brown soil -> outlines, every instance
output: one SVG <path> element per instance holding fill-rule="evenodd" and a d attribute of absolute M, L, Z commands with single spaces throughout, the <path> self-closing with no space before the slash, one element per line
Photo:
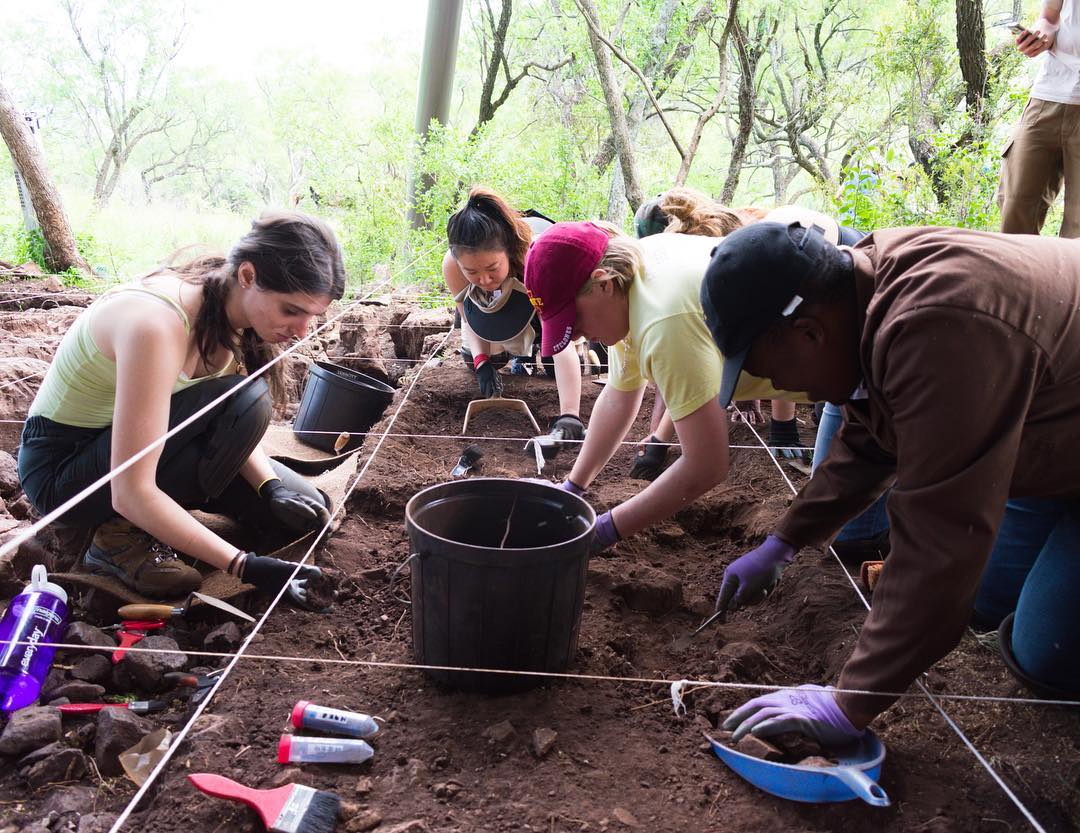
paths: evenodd
<path fill-rule="evenodd" d="M 256 815 L 242 806 L 204 797 L 187 784 L 185 774 L 209 770 L 262 789 L 284 783 L 275 748 L 299 699 L 376 714 L 387 721 L 373 741 L 376 757 L 365 765 L 303 765 L 285 778 L 335 792 L 350 804 L 339 830 L 364 830 L 363 818 L 382 817 L 380 830 L 418 818 L 432 831 L 592 831 L 609 829 L 763 831 L 999 831 L 1026 828 L 1024 819 L 926 699 L 905 699 L 874 723 L 889 751 L 880 782 L 893 801 L 887 810 L 855 802 L 823 806 L 793 804 L 759 792 L 729 771 L 703 743 L 719 716 L 751 696 L 751 692 L 714 688 L 690 693 L 686 718 L 673 715 L 667 684 L 566 679 L 514 695 L 491 696 L 442 690 L 416 670 L 335 664 L 339 660 L 412 663 L 410 611 L 400 600 L 409 583 L 390 588 L 388 578 L 410 553 L 403 522 L 405 501 L 424 486 L 445 480 L 468 441 L 482 447 L 481 475 L 536 476 L 520 441 L 473 441 L 387 437 L 347 505 L 347 517 L 315 560 L 343 576 L 335 606 L 325 615 L 281 607 L 271 615 L 250 652 L 312 658 L 301 662 L 248 660 L 240 662 L 126 829 L 148 831 L 259 830 Z M 767 456 L 759 451 L 733 451 L 730 481 L 660 526 L 621 544 L 591 561 L 575 673 L 620 678 L 691 679 L 776 684 L 835 681 L 864 617 L 864 609 L 832 556 L 804 551 L 770 599 L 691 639 L 685 638 L 710 610 L 725 564 L 759 540 L 787 505 L 790 493 Z M 944 707 L 1048 831 L 1075 831 L 1080 823 L 1080 738 L 1076 710 L 978 702 L 944 702 Z M 427 368 L 392 427 L 392 432 L 455 435 L 476 384 L 457 359 Z M 995 654 L 968 638 L 927 677 L 932 690 L 953 694 L 1026 696 Z M 587 496 L 600 511 L 624 500 L 645 485 L 627 478 L 633 452 L 626 446 L 605 469 Z M 558 414 L 554 383 L 506 376 L 506 395 L 526 397 L 543 425 Z M 490 412 L 475 419 L 475 434 L 520 438 L 530 433 L 520 417 Z M 19 818 L 32 820 L 40 802 L 10 770 L 0 778 L 5 805 L 20 801 Z M 660 577 L 681 581 L 682 602 L 664 614 L 634 608 L 663 608 L 646 592 Z M 120 811 L 135 790 L 124 779 L 110 779 L 99 790 L 96 811 Z M 539 728 L 558 732 L 552 751 L 537 758 L 532 737 Z M 558 480 L 568 472 L 572 455 L 564 453 L 545 474 Z M 734 443 L 753 443 L 745 426 L 732 431 Z M 586 413 L 600 387 L 585 383 Z M 182 706 L 150 720 L 182 719 Z M 645 434 L 644 412 L 632 436 Z"/>

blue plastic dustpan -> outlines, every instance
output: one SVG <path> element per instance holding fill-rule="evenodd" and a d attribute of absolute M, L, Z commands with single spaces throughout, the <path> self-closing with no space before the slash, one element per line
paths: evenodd
<path fill-rule="evenodd" d="M 885 755 L 885 747 L 873 731 L 867 730 L 860 740 L 841 752 L 829 755 L 840 762 L 832 767 L 817 767 L 793 765 L 766 761 L 749 756 L 706 735 L 715 754 L 737 774 L 758 788 L 782 798 L 810 803 L 840 802 L 858 798 L 873 806 L 890 806 L 890 798 L 877 782 Z"/>

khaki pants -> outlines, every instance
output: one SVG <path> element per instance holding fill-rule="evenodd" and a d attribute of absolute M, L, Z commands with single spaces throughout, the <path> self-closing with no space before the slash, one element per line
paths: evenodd
<path fill-rule="evenodd" d="M 996 199 L 1001 209 L 1002 231 L 1008 233 L 1039 234 L 1049 209 L 1064 185 L 1064 216 L 1060 232 L 1062 238 L 1080 238 L 1080 104 L 1070 105 L 1031 98 L 1002 155 L 1004 160 Z"/>

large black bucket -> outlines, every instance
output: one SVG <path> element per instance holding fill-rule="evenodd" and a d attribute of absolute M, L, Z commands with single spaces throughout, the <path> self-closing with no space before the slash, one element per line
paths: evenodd
<path fill-rule="evenodd" d="M 419 664 L 548 672 L 563 672 L 575 655 L 584 597 L 587 563 L 596 514 L 584 499 L 552 486 L 520 480 L 496 478 L 475 478 L 432 486 L 414 495 L 406 506 L 406 523 L 412 551 L 411 589 L 414 654 Z M 428 671 L 436 681 L 458 688 L 493 692 L 525 689 L 545 681 L 543 677 L 452 671 Z"/>
<path fill-rule="evenodd" d="M 332 453 L 358 447 L 364 440 L 363 434 L 380 418 L 392 399 L 394 388 L 368 375 L 329 362 L 317 361 L 309 364 L 309 373 L 300 404 L 294 420 L 293 431 L 298 440 L 313 447 Z M 335 449 L 335 443 L 343 431 L 354 435 L 342 449 Z"/>

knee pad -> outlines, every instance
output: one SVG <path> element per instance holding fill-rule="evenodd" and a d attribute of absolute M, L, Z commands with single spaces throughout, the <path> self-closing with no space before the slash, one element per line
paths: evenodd
<path fill-rule="evenodd" d="M 272 409 L 268 385 L 263 378 L 258 378 L 235 393 L 222 403 L 209 425 L 206 433 L 204 455 L 200 461 L 198 471 L 199 486 L 207 497 L 217 498 L 237 475 L 240 469 L 253 452 L 265 433 L 270 421 Z"/>

